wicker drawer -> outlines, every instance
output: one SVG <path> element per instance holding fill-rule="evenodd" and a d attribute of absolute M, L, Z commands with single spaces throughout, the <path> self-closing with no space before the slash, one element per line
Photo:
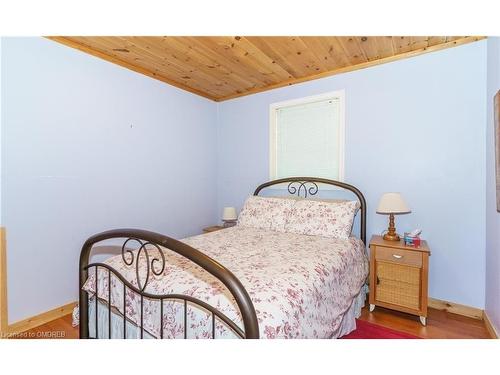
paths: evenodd
<path fill-rule="evenodd" d="M 382 302 L 388 303 L 413 309 L 420 310 L 420 291 L 421 273 L 419 268 L 412 267 L 386 262 L 377 262 L 377 277 L 376 300 Z"/>
<path fill-rule="evenodd" d="M 380 246 L 377 246 L 376 251 L 375 257 L 377 261 L 388 261 L 397 263 L 407 265 L 418 267 L 422 267 L 422 256 L 420 252 Z"/>
<path fill-rule="evenodd" d="M 380 279 L 376 292 L 376 301 L 382 302 L 404 307 L 411 309 L 418 310 L 420 309 L 420 286 L 418 285 L 404 283 L 387 279 Z"/>
<path fill-rule="evenodd" d="M 420 275 L 420 269 L 413 267 L 409 267 L 402 265 L 382 261 L 376 262 L 376 275 L 379 280 L 389 280 L 414 285 L 420 285 L 421 278 Z"/>

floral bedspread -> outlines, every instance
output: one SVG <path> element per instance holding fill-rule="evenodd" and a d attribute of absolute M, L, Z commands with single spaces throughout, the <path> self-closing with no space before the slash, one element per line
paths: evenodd
<path fill-rule="evenodd" d="M 257 313 L 261 338 L 326 338 L 337 337 L 343 316 L 362 287 L 368 274 L 368 261 L 363 243 L 354 237 L 345 240 L 272 231 L 246 227 L 238 226 L 207 234 L 188 238 L 182 241 L 213 258 L 233 272 L 240 280 L 250 295 Z M 153 276 L 145 291 L 154 294 L 176 293 L 193 296 L 214 306 L 243 328 L 240 314 L 233 298 L 222 283 L 192 262 L 168 250 L 164 250 L 167 262 L 163 275 Z M 165 338 L 184 338 L 184 306 L 182 301 L 164 301 L 163 333 Z M 210 338 L 212 334 L 212 316 L 198 306 L 188 304 L 187 338 Z M 145 298 L 143 312 L 144 330 L 156 337 L 160 337 L 160 305 L 158 301 Z M 126 317 L 137 324 L 140 320 L 140 296 L 130 290 L 126 290 Z M 135 266 L 126 266 L 120 255 L 109 259 L 105 262 L 118 270 L 132 285 L 137 285 Z M 123 314 L 123 283 L 111 275 L 111 305 Z M 108 302 L 108 271 L 100 267 L 98 274 L 98 297 Z M 216 322 L 216 338 L 230 338 L 235 336 L 221 321 Z M 95 273 L 93 269 L 83 289 L 95 295 Z M 143 265 L 140 272 L 146 272 Z"/>

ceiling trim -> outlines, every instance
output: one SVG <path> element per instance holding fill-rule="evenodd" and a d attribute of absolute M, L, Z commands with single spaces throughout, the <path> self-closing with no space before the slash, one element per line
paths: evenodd
<path fill-rule="evenodd" d="M 258 87 L 247 91 L 222 97 L 223 98 L 216 98 L 204 92 L 185 85 L 153 72 L 97 50 L 85 45 L 79 43 L 62 36 L 47 36 L 46 38 L 84 52 L 142 74 L 189 92 L 207 98 L 216 102 L 220 102 L 283 87 L 336 75 L 400 60 L 465 44 L 479 41 L 487 37 L 481 36 L 469 36 L 442 43 L 413 50 L 382 58 L 364 62 L 303 77 L 293 78 L 280 82 L 262 87 Z"/>

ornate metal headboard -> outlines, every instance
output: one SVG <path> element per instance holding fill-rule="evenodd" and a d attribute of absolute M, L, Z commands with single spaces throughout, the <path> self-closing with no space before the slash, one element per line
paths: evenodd
<path fill-rule="evenodd" d="M 319 190 L 318 184 L 334 185 L 353 192 L 357 197 L 360 203 L 360 238 L 366 246 L 366 202 L 362 193 L 355 187 L 349 184 L 333 180 L 313 177 L 291 177 L 271 181 L 264 183 L 257 187 L 253 195 L 255 196 L 259 195 L 260 191 L 273 185 L 288 184 L 287 189 L 289 194 L 306 198 L 311 195 L 312 196 L 316 195 Z"/>

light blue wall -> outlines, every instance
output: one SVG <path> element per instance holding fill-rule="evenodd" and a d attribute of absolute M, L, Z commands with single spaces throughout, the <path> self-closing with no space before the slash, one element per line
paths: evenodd
<path fill-rule="evenodd" d="M 219 216 L 216 210 L 216 131 L 217 107 L 215 103 L 43 38 L 2 38 L 2 223 L 7 228 L 8 262 L 9 322 L 17 321 L 75 300 L 77 295 L 78 259 L 80 248 L 87 237 L 102 230 L 123 227 L 135 227 L 157 231 L 178 237 L 200 233 L 202 227 L 214 223 Z"/>
<path fill-rule="evenodd" d="M 98 231 L 124 226 L 145 228 L 180 237 L 200 232 L 201 227 L 219 221 L 221 208 L 230 204 L 239 208 L 258 183 L 268 180 L 268 112 L 270 103 L 342 89 L 346 89 L 346 181 L 360 187 L 368 201 L 368 234 L 377 233 L 386 228 L 386 218 L 374 213 L 381 192 L 398 190 L 402 192 L 413 210 L 412 214 L 396 218 L 400 232 L 420 226 L 432 249 L 429 295 L 433 297 L 484 308 L 485 240 L 486 210 L 488 214 L 488 261 L 498 261 L 498 215 L 488 208 L 485 193 L 492 199 L 491 135 L 486 136 L 486 41 L 216 104 L 191 94 L 41 38 L 3 38 L 1 42 L 2 170 L 2 222 L 8 233 L 9 307 L 10 323 L 75 300 L 77 291 L 77 260 L 80 247 L 85 238 Z M 498 267 L 488 263 L 487 309 L 498 312 L 498 288 L 491 287 L 491 282 L 498 282 Z M 489 94 L 499 77 L 490 51 Z M 487 47 L 498 55 L 498 40 Z M 412 169 L 413 175 L 403 173 L 404 168 Z M 489 140 L 487 162 L 485 140 Z"/>
<path fill-rule="evenodd" d="M 387 191 L 401 191 L 414 212 L 409 215 L 397 217 L 397 225 L 400 232 L 418 227 L 423 228 L 423 237 L 428 240 L 432 251 L 430 262 L 430 296 L 480 308 L 484 308 L 485 240 L 485 140 L 486 42 L 482 41 L 413 58 L 236 99 L 219 104 L 218 137 L 218 202 L 219 210 L 224 206 L 240 206 L 256 186 L 269 179 L 269 104 L 341 89 L 346 89 L 346 147 L 345 180 L 359 187 L 365 194 L 368 204 L 368 234 L 380 233 L 387 225 L 387 217 L 375 214 L 375 209 L 381 194 Z"/>
<path fill-rule="evenodd" d="M 494 142 L 493 97 L 500 88 L 500 37 L 488 38 L 487 44 L 488 44 L 487 100 L 486 166 L 486 276 L 486 311 L 491 321 L 495 326 L 498 332 L 500 332 L 500 214 L 496 210 L 495 155 Z"/>

